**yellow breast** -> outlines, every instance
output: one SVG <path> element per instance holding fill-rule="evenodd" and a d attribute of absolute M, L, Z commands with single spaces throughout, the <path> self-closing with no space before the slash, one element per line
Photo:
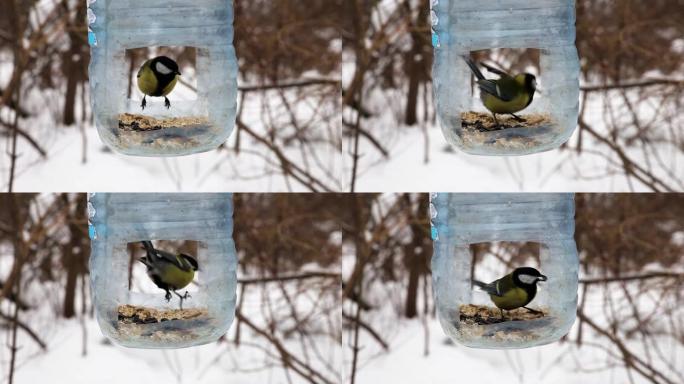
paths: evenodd
<path fill-rule="evenodd" d="M 526 92 L 522 92 L 516 97 L 509 101 L 504 101 L 490 94 L 483 92 L 482 96 L 482 100 L 484 104 L 487 109 L 494 113 L 515 113 L 523 109 L 527 106 L 529 100 L 529 96 Z"/>
<path fill-rule="evenodd" d="M 143 94 L 150 96 L 166 96 L 171 92 L 177 83 L 178 75 L 175 75 L 172 80 L 165 85 L 159 83 L 159 81 L 148 65 L 144 65 L 137 74 L 137 83 L 138 87 Z"/>
<path fill-rule="evenodd" d="M 164 96 L 168 95 L 168 94 L 172 91 L 176 84 L 178 79 L 178 75 L 176 75 L 171 82 L 168 83 L 163 89 L 161 95 Z"/>
<path fill-rule="evenodd" d="M 166 283 L 176 289 L 180 289 L 183 288 L 192 282 L 195 274 L 193 270 L 188 271 L 184 271 L 178 268 L 174 267 L 175 268 L 170 268 L 165 276 Z"/>
<path fill-rule="evenodd" d="M 147 66 L 143 66 L 140 70 L 137 77 L 137 84 L 140 91 L 146 95 L 155 95 L 158 85 L 156 77 L 151 69 Z"/>
<path fill-rule="evenodd" d="M 510 310 L 524 306 L 528 303 L 528 295 L 526 291 L 521 288 L 516 287 L 507 291 L 503 296 L 490 295 L 491 299 L 497 307 L 506 310 Z"/>

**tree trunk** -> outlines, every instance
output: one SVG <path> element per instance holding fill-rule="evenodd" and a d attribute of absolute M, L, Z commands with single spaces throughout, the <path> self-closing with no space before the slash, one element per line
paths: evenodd
<path fill-rule="evenodd" d="M 427 195 L 418 195 L 419 203 L 416 208 L 416 212 L 412 212 L 410 219 L 412 236 L 412 242 L 404 247 L 407 268 L 409 272 L 409 278 L 405 306 L 405 316 L 412 319 L 418 315 L 418 309 L 417 300 L 419 292 L 419 287 L 420 277 L 427 273 L 426 262 L 426 251 L 429 247 L 428 231 L 425 227 L 427 223 L 425 221 L 428 208 L 428 200 Z M 409 210 L 411 210 L 413 205 L 409 193 L 403 196 Z"/>
<path fill-rule="evenodd" d="M 75 262 L 73 253 L 69 252 L 64 254 L 65 261 L 67 262 L 64 266 L 67 273 L 67 277 L 65 287 L 65 294 L 63 308 L 63 316 L 66 318 L 72 318 L 75 314 L 75 307 L 76 285 L 78 278 L 77 266 Z"/>
<path fill-rule="evenodd" d="M 411 29 L 412 47 L 406 59 L 407 74 L 409 81 L 405 113 L 405 123 L 408 125 L 413 125 L 417 123 L 417 109 L 420 84 L 426 80 L 425 71 L 425 56 L 427 40 L 425 34 L 428 24 L 428 12 L 429 6 L 427 0 L 421 0 L 419 4 L 419 9 L 417 18 L 412 24 Z M 406 7 L 410 9 L 407 1 Z"/>
<path fill-rule="evenodd" d="M 63 253 L 63 266 L 67 274 L 63 307 L 63 317 L 70 318 L 76 315 L 75 300 L 77 292 L 77 284 L 79 277 L 87 271 L 86 265 L 87 259 L 88 243 L 85 238 L 84 232 L 80 228 L 80 223 L 85 221 L 86 200 L 85 196 L 77 196 L 76 199 L 78 199 L 73 212 L 71 210 L 71 202 L 65 193 L 62 197 L 68 211 L 67 217 L 70 236 L 70 242 L 62 247 Z"/>
<path fill-rule="evenodd" d="M 85 19 L 84 9 L 87 8 L 81 5 L 75 15 L 75 19 L 70 22 L 69 34 L 68 32 L 70 42 L 69 49 L 65 54 L 63 68 L 63 72 L 67 82 L 63 115 L 63 123 L 66 125 L 71 125 L 75 123 L 75 105 L 78 86 L 84 79 L 84 59 L 82 50 L 83 46 L 83 39 L 79 29 L 75 27 L 80 24 L 81 20 Z"/>
<path fill-rule="evenodd" d="M 410 258 L 409 279 L 407 288 L 407 292 L 405 310 L 405 316 L 408 318 L 413 318 L 418 315 L 417 306 L 418 288 L 421 274 L 420 269 L 420 259 L 412 252 L 406 256 Z"/>

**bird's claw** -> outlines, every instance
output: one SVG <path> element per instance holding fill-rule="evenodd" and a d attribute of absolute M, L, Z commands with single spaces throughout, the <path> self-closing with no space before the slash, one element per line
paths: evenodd
<path fill-rule="evenodd" d="M 511 115 L 516 121 L 520 122 L 524 122 L 526 121 L 525 119 L 518 116 L 514 114 L 511 114 Z"/>
<path fill-rule="evenodd" d="M 170 301 L 172 297 L 171 293 L 167 291 L 166 295 L 165 296 L 166 301 L 168 302 Z"/>
<path fill-rule="evenodd" d="M 528 311 L 533 313 L 537 315 L 541 315 L 542 317 L 544 316 L 544 312 L 543 311 L 539 311 L 528 307 L 527 306 L 523 306 L 523 308 L 527 309 Z"/>
<path fill-rule="evenodd" d="M 187 299 L 191 297 L 191 296 L 187 290 L 182 297 L 184 298 L 182 299 Z"/>
<path fill-rule="evenodd" d="M 168 110 L 170 108 L 171 104 L 169 100 L 167 100 L 169 99 L 165 97 L 165 106 Z"/>
<path fill-rule="evenodd" d="M 144 110 L 146 106 L 146 100 L 144 96 L 141 103 L 141 108 Z"/>

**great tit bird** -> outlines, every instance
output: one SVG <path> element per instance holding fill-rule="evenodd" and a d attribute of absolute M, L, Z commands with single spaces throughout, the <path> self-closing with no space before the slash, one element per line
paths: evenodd
<path fill-rule="evenodd" d="M 498 80 L 486 79 L 473 60 L 469 57 L 463 56 L 464 59 L 477 79 L 477 83 L 481 92 L 481 99 L 484 105 L 492 114 L 498 128 L 499 125 L 496 114 L 509 114 L 514 117 L 517 121 L 525 121 L 519 117 L 515 113 L 524 109 L 532 102 L 536 89 L 536 77 L 529 73 L 523 73 L 512 76 L 503 71 L 485 64 L 482 64 L 487 70 L 500 76 Z"/>
<path fill-rule="evenodd" d="M 144 94 L 140 108 L 144 109 L 146 105 L 146 96 L 160 97 L 164 96 L 166 108 L 170 108 L 170 102 L 166 96 L 172 91 L 176 84 L 178 78 L 181 74 L 178 67 L 177 63 L 173 60 L 165 56 L 158 56 L 145 62 L 138 71 L 137 78 L 137 84 L 140 91 Z"/>
<path fill-rule="evenodd" d="M 158 287 L 166 291 L 165 297 L 168 303 L 171 299 L 171 291 L 180 298 L 180 310 L 184 300 L 190 297 L 187 290 L 183 296 L 175 291 L 184 288 L 194 280 L 195 273 L 198 269 L 198 263 L 196 259 L 189 255 L 182 253 L 176 255 L 162 250 L 155 249 L 150 241 L 142 241 L 143 246 L 146 251 L 146 255 L 138 260 L 147 266 L 147 274 Z"/>
<path fill-rule="evenodd" d="M 527 309 L 532 312 L 538 313 L 538 311 L 525 307 L 535 298 L 537 291 L 537 281 L 546 281 L 547 277 L 534 268 L 530 267 L 521 267 L 516 269 L 511 273 L 490 283 L 484 283 L 473 279 L 473 284 L 479 287 L 484 291 L 489 294 L 490 298 L 501 311 L 502 321 L 504 318 L 504 310 L 511 310 L 522 307 Z"/>

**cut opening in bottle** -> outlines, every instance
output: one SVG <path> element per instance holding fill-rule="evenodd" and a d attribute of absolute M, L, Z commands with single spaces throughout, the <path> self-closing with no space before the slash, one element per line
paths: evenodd
<path fill-rule="evenodd" d="M 207 304 L 209 298 L 201 278 L 203 274 L 202 267 L 205 263 L 207 246 L 202 242 L 191 240 L 142 240 L 114 246 L 114 254 L 121 253 L 128 256 L 118 260 L 125 260 L 127 267 L 127 276 L 121 276 L 128 287 L 114 304 L 118 320 L 116 330 L 124 336 L 129 337 L 136 336 L 141 337 L 166 338 L 170 340 L 193 338 L 193 328 L 210 324 L 213 320 Z"/>
<path fill-rule="evenodd" d="M 471 98 L 460 106 L 460 136 L 464 145 L 469 148 L 488 147 L 497 152 L 507 153 L 516 151 L 527 153 L 551 141 L 561 133 L 556 117 L 550 107 L 548 97 L 553 88 L 551 79 L 541 70 L 540 59 L 543 54 L 541 49 L 525 48 L 516 49 L 505 48 L 472 51 L 460 58 L 466 64 L 468 84 Z"/>
<path fill-rule="evenodd" d="M 148 254 L 142 241 L 127 243 L 126 248 L 129 255 L 129 259 L 128 280 L 129 284 L 128 288 L 130 292 L 153 296 L 158 299 L 159 293 L 164 297 L 165 290 L 156 285 L 148 272 Z M 204 253 L 202 250 L 206 249 L 206 245 L 194 240 L 151 240 L 150 242 L 155 249 L 161 251 L 171 254 L 175 256 L 186 255 L 195 259 L 199 265 Z M 201 281 L 202 269 L 193 270 L 193 277 L 189 284 L 178 290 L 179 293 L 187 292 L 192 293 L 198 292 L 202 286 Z M 163 306 L 168 307 L 178 307 L 178 296 L 173 296 L 171 300 L 167 301 Z M 184 301 L 184 308 L 193 305 L 192 299 Z M 187 266 L 189 264 L 180 264 Z M 179 259 L 179 263 L 183 263 Z"/>
<path fill-rule="evenodd" d="M 123 142 L 130 141 L 131 144 L 144 144 L 149 146 L 176 147 L 181 148 L 196 145 L 196 136 L 206 133 L 211 125 L 206 101 L 197 95 L 204 93 L 198 86 L 197 54 L 202 50 L 191 47 L 160 46 L 129 49 L 125 49 L 126 75 L 127 80 L 125 102 L 119 104 L 121 108 L 118 114 L 118 137 Z"/>
<path fill-rule="evenodd" d="M 485 242 L 470 245 L 470 284 L 472 288 L 469 301 L 466 296 L 459 308 L 458 317 L 462 333 L 473 332 L 478 334 L 482 332 L 482 326 L 510 322 L 527 321 L 552 317 L 551 312 L 546 303 L 544 285 L 548 279 L 540 263 L 540 250 L 544 245 L 537 242 Z M 504 336 L 514 338 L 521 337 L 514 332 Z"/>

